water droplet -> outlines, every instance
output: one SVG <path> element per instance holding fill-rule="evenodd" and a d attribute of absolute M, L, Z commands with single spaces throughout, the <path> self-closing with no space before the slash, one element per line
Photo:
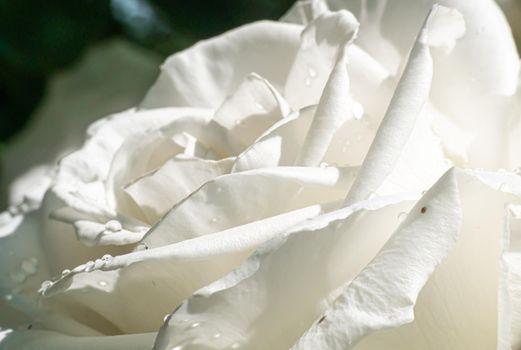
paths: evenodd
<path fill-rule="evenodd" d="M 105 225 L 106 230 L 113 232 L 117 232 L 122 230 L 122 227 L 121 223 L 117 220 L 109 220 Z"/>
<path fill-rule="evenodd" d="M 85 264 L 82 264 L 78 266 L 73 269 L 72 272 L 83 272 L 85 270 L 86 266 Z"/>
<path fill-rule="evenodd" d="M 41 286 L 38 292 L 42 294 L 44 294 L 51 286 L 52 288 L 53 282 L 49 280 L 46 280 L 41 283 Z"/>
<path fill-rule="evenodd" d="M 50 287 L 52 285 L 52 281 L 48 280 L 46 280 L 42 282 L 41 287 L 46 288 Z"/>
<path fill-rule="evenodd" d="M 38 268 L 38 259 L 37 259 L 33 257 L 25 260 L 21 262 L 21 268 L 25 274 L 30 275 L 32 275 L 36 273 Z"/>
<path fill-rule="evenodd" d="M 359 103 L 354 101 L 352 110 L 353 114 L 353 117 L 357 120 L 363 119 L 362 118 L 364 114 L 364 110 L 363 106 Z"/>
<path fill-rule="evenodd" d="M 10 273 L 10 277 L 13 282 L 20 283 L 24 282 L 26 280 L 27 276 L 23 271 L 15 271 Z"/>
<path fill-rule="evenodd" d="M 148 250 L 149 248 L 147 244 L 145 243 L 139 243 L 137 247 L 136 248 L 137 252 L 138 251 Z"/>
<path fill-rule="evenodd" d="M 400 223 L 404 221 L 405 221 L 405 220 L 407 217 L 407 213 L 405 212 L 400 212 L 398 215 L 398 219 Z"/>
<path fill-rule="evenodd" d="M 212 223 L 215 223 L 219 220 L 217 218 L 213 217 L 211 220 Z"/>
<path fill-rule="evenodd" d="M 108 284 L 106 281 L 102 280 L 101 279 L 98 283 L 98 285 L 102 287 L 106 287 Z"/>
<path fill-rule="evenodd" d="M 106 254 L 100 259 L 105 262 L 109 262 L 113 260 L 113 259 L 112 255 L 108 254 Z"/>
<path fill-rule="evenodd" d="M 324 162 L 321 162 L 319 165 L 320 168 L 327 168 L 329 166 L 328 163 Z"/>
<path fill-rule="evenodd" d="M 239 343 L 235 343 L 231 345 L 231 349 L 237 349 L 241 346 L 240 345 Z"/>
<path fill-rule="evenodd" d="M 71 272 L 72 271 L 68 269 L 64 269 L 61 274 L 63 277 L 64 277 L 70 274 Z"/>
<path fill-rule="evenodd" d="M 317 77 L 317 73 L 315 69 L 312 66 L 308 65 L 308 72 L 307 72 L 310 78 L 315 78 Z"/>
<path fill-rule="evenodd" d="M 305 80 L 305 86 L 310 87 L 311 85 L 311 79 L 308 77 L 306 77 Z"/>
<path fill-rule="evenodd" d="M 183 345 L 178 345 L 180 346 L 176 346 L 170 349 L 171 350 L 182 350 L 183 349 Z"/>
<path fill-rule="evenodd" d="M 170 316 L 170 314 L 166 314 L 163 319 L 163 322 L 167 322 Z"/>
<path fill-rule="evenodd" d="M 95 264 L 93 261 L 88 261 L 85 265 L 85 271 L 88 272 L 89 272 L 94 268 Z"/>
<path fill-rule="evenodd" d="M 265 111 L 266 110 L 264 106 L 260 103 L 256 102 L 258 103 L 255 103 L 256 108 L 261 111 Z"/>
<path fill-rule="evenodd" d="M 7 301 L 11 301 L 13 299 L 13 295 L 11 294 L 6 294 L 4 297 L 5 300 Z"/>
<path fill-rule="evenodd" d="M 242 121 L 243 120 L 238 119 L 236 120 L 235 121 L 235 125 L 237 126 L 241 125 Z"/>
<path fill-rule="evenodd" d="M 213 338 L 217 339 L 221 337 L 221 333 L 218 332 L 214 334 L 213 337 Z"/>
<path fill-rule="evenodd" d="M 199 322 L 195 322 L 191 324 L 190 327 L 191 328 L 195 328 L 199 327 L 201 323 Z"/>

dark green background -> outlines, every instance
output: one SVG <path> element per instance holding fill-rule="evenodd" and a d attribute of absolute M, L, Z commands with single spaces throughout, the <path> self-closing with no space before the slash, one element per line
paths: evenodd
<path fill-rule="evenodd" d="M 260 19 L 278 19 L 295 0 L 91 0 L 0 0 L 0 146 L 23 127 L 44 94 L 47 78 L 74 63 L 88 46 L 114 36 L 122 36 L 165 57 L 202 39 L 210 37 L 242 24 Z"/>

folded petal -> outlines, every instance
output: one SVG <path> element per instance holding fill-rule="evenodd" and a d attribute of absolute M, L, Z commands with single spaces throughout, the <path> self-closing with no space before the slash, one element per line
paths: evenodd
<path fill-rule="evenodd" d="M 180 346 L 187 349 L 223 349 L 236 348 L 259 349 L 289 349 L 322 312 L 325 300 L 332 291 L 355 276 L 373 257 L 387 239 L 395 226 L 399 224 L 397 214 L 410 204 L 400 202 L 411 197 L 399 196 L 391 198 L 377 198 L 325 214 L 296 226 L 277 239 L 260 248 L 261 253 L 249 259 L 260 260 L 258 268 L 246 278 L 231 287 L 206 296 L 195 296 L 173 313 L 160 332 L 154 349 L 160 350 Z"/>
<path fill-rule="evenodd" d="M 438 49 L 433 53 L 435 57 L 434 67 L 435 73 L 430 96 L 434 106 L 449 118 L 458 129 L 459 138 L 469 138 L 467 166 L 493 169 L 509 167 L 504 134 L 511 128 L 508 114 L 504 109 L 508 99 L 515 91 L 519 81 L 519 58 L 510 28 L 495 0 L 481 0 L 470 3 L 463 0 L 454 1 L 450 0 L 438 1 L 425 0 L 421 1 L 357 1 L 331 0 L 330 5 L 334 8 L 347 8 L 360 17 L 360 11 L 375 15 L 369 17 L 369 24 L 361 19 L 362 27 L 377 26 L 384 39 L 391 42 L 401 55 L 402 61 L 414 40 L 414 28 L 420 25 L 422 17 L 434 3 L 457 9 L 465 20 L 466 32 L 450 54 Z M 385 40 L 378 44 L 373 41 L 376 37 L 364 36 L 365 31 L 361 29 L 359 45 L 374 56 L 379 62 L 386 62 L 388 53 L 384 50 L 380 53 L 370 48 L 385 46 Z M 383 13 L 372 10 L 379 5 L 384 7 Z"/>
<path fill-rule="evenodd" d="M 432 77 L 432 59 L 429 47 L 432 43 L 431 40 L 437 43 L 437 27 L 444 21 L 437 19 L 441 17 L 450 22 L 455 22 L 453 26 L 454 30 L 446 34 L 446 41 L 455 40 L 460 33 L 461 18 L 444 8 L 435 5 L 420 32 L 412 50 L 405 70 L 396 89 L 385 116 L 366 156 L 355 183 L 346 200 L 347 203 L 353 203 L 379 193 L 381 187 L 386 185 L 385 180 L 392 182 L 393 172 L 406 173 L 412 173 L 411 167 L 418 161 L 426 160 L 435 165 L 430 167 L 421 166 L 419 169 L 442 168 L 443 155 L 439 154 L 433 159 L 423 154 L 417 149 L 420 144 L 423 149 L 432 150 L 428 145 L 422 145 L 425 141 L 423 136 L 414 133 L 418 118 L 428 98 Z M 421 177 L 413 173 L 411 177 L 416 177 L 418 182 L 423 183 L 424 188 L 431 185 L 432 177 L 427 176 Z M 399 163 L 399 159 L 407 147 L 412 154 L 408 161 Z M 411 145 L 411 140 L 416 140 L 415 145 Z"/>
<path fill-rule="evenodd" d="M 234 93 L 219 107 L 214 116 L 215 121 L 227 129 L 241 141 L 244 145 L 249 145 L 271 126 L 281 119 L 288 115 L 290 111 L 290 107 L 277 90 L 266 80 L 254 73 L 250 73 L 245 79 Z"/>
<path fill-rule="evenodd" d="M 158 247 L 234 227 L 314 204 L 323 204 L 340 200 L 351 184 L 353 177 L 353 169 L 329 167 L 324 168 L 316 167 L 279 167 L 275 168 L 264 168 L 225 175 L 208 182 L 168 212 L 156 226 L 151 229 L 143 241 L 149 248 Z"/>
<path fill-rule="evenodd" d="M 105 181 L 112 177 L 110 172 L 114 172 L 114 157 L 126 139 L 134 135 L 159 128 L 186 114 L 201 115 L 202 111 L 181 109 L 171 110 L 166 109 L 147 112 L 138 112 L 131 110 L 100 120 L 90 126 L 87 132 L 89 137 L 81 149 L 63 158 L 60 162 L 55 183 L 52 190 L 71 207 L 84 213 L 103 217 L 116 215 L 111 201 L 106 199 Z"/>
<path fill-rule="evenodd" d="M 284 95 L 292 108 L 296 110 L 309 105 L 317 104 L 331 71 L 334 66 L 339 54 L 356 36 L 358 25 L 356 18 L 350 13 L 345 11 L 326 12 L 310 23 L 302 32 L 300 48 L 291 67 L 284 91 Z"/>
<path fill-rule="evenodd" d="M 266 167 L 287 166 L 294 165 L 295 161 L 304 142 L 307 133 L 311 124 L 315 110 L 314 106 L 311 106 L 290 114 L 290 115 L 276 123 L 240 154 L 238 156 L 233 167 L 233 172 L 243 171 Z"/>
<path fill-rule="evenodd" d="M 346 285 L 325 313 L 313 327 L 308 330 L 292 349 L 354 349 L 357 343 L 369 334 L 411 322 L 414 318 L 414 308 L 418 295 L 434 270 L 446 257 L 458 238 L 462 218 L 459 195 L 455 175 L 449 170 L 413 208 L 404 222 L 392 236 L 375 258 L 358 274 L 354 280 Z"/>
<path fill-rule="evenodd" d="M 507 191 L 508 187 L 502 188 L 499 181 L 495 183 L 489 180 L 494 179 L 509 182 L 508 178 L 518 177 L 512 174 L 464 172 L 457 171 L 458 183 L 463 217 L 460 238 L 445 260 L 434 272 L 420 294 L 416 303 L 413 322 L 395 329 L 375 333 L 361 341 L 355 350 L 371 350 L 383 347 L 390 350 L 401 349 L 438 348 L 443 349 L 492 349 L 497 347 L 498 339 L 498 314 L 501 310 L 497 303 L 500 299 L 501 243 L 505 234 L 504 229 L 505 206 L 511 203 L 519 203 L 520 198 L 501 191 Z"/>
<path fill-rule="evenodd" d="M 139 207 L 146 217 L 148 222 L 156 222 L 176 204 L 207 182 L 219 176 L 229 173 L 235 159 L 233 158 L 225 158 L 218 161 L 208 160 L 197 158 L 175 157 L 165 162 L 159 169 L 134 181 L 125 187 L 125 192 L 128 193 Z"/>
<path fill-rule="evenodd" d="M 163 321 L 163 316 L 198 289 L 221 277 L 237 266 L 259 245 L 283 232 L 296 224 L 319 214 L 321 210 L 320 206 L 311 206 L 207 235 L 152 249 L 147 249 L 114 257 L 107 256 L 78 266 L 68 273 L 42 287 L 45 304 L 52 308 L 55 312 L 68 313 L 72 310 L 83 310 L 83 313 L 74 315 L 80 320 L 95 327 L 105 325 L 104 329 L 128 333 L 158 329 Z"/>
<path fill-rule="evenodd" d="M 349 90 L 349 80 L 347 72 L 347 52 L 340 52 L 339 57 L 328 79 L 316 110 L 305 140 L 296 163 L 305 166 L 315 166 L 320 164 L 324 157 L 336 131 L 341 127 L 344 122 L 353 117 L 353 105 Z"/>

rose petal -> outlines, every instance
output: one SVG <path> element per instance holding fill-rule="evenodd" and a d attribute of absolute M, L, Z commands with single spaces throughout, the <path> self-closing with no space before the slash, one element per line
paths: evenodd
<path fill-rule="evenodd" d="M 238 156 L 233 167 L 234 172 L 244 171 L 266 167 L 287 166 L 294 165 L 297 155 L 303 144 L 307 133 L 311 124 L 315 109 L 313 106 L 293 113 L 287 117 L 276 123 L 262 135 L 249 147 Z"/>
<path fill-rule="evenodd" d="M 137 332 L 156 329 L 161 323 L 164 315 L 196 290 L 219 278 L 238 265 L 260 244 L 281 233 L 295 224 L 320 214 L 321 206 L 311 206 L 219 232 L 173 244 L 105 259 L 88 265 L 83 265 L 73 269 L 71 273 L 59 279 L 43 292 L 47 296 L 46 303 L 55 308 L 62 308 L 62 312 L 81 307 L 96 314 L 98 318 L 107 320 L 113 327 L 124 332 Z M 91 322 L 97 321 L 92 317 Z"/>
<path fill-rule="evenodd" d="M 30 313 L 37 309 L 37 296 L 36 292 L 42 280 L 48 279 L 51 273 L 48 266 L 47 258 L 40 242 L 39 233 L 39 213 L 34 211 L 24 215 L 20 214 L 13 217 L 12 215 L 6 212 L 2 213 L 2 220 L 7 220 L 9 221 L 0 223 L 0 289 L 1 297 L 9 304 L 16 296 L 32 302 L 32 308 L 20 310 L 19 311 L 26 313 Z"/>
<path fill-rule="evenodd" d="M 216 108 L 225 100 L 226 96 L 235 91 L 245 77 L 251 72 L 255 72 L 269 81 L 278 89 L 283 86 L 299 45 L 299 36 L 302 26 L 266 21 L 245 25 L 214 38 L 201 42 L 190 48 L 168 58 L 163 65 L 160 76 L 143 101 L 141 108 L 153 108 L 169 106 L 188 106 Z M 278 64 L 272 64 L 275 59 Z"/>
<path fill-rule="evenodd" d="M 284 95 L 292 108 L 296 110 L 309 105 L 317 104 L 331 71 L 334 66 L 339 54 L 356 36 L 358 28 L 358 22 L 352 14 L 346 11 L 328 12 L 323 14 L 308 25 L 303 31 L 301 37 L 301 45 L 290 71 L 284 91 Z"/>
<path fill-rule="evenodd" d="M 290 108 L 285 100 L 269 82 L 255 73 L 250 73 L 233 94 L 219 107 L 214 116 L 214 120 L 228 130 L 246 145 L 250 145 L 254 141 L 265 131 L 279 120 L 289 114 Z"/>
<path fill-rule="evenodd" d="M 513 201 L 519 203 L 519 198 L 504 194 L 484 184 L 476 174 L 469 175 L 458 171 L 458 184 L 462 204 L 463 220 L 460 238 L 443 263 L 437 268 L 421 292 L 416 303 L 414 321 L 407 325 L 390 330 L 376 333 L 363 340 L 356 348 L 361 350 L 385 347 L 392 350 L 399 349 L 438 348 L 471 349 L 486 349 L 497 348 L 497 339 L 498 299 L 501 246 L 504 225 L 502 221 L 506 204 Z"/>
<path fill-rule="evenodd" d="M 71 207 L 83 213 L 105 217 L 116 216 L 111 201 L 105 200 L 106 194 L 104 181 L 110 177 L 109 171 L 112 165 L 114 156 L 125 140 L 131 136 L 149 130 L 157 129 L 178 118 L 183 115 L 190 114 L 200 115 L 202 110 L 190 110 L 182 109 L 170 110 L 166 109 L 147 112 L 138 112 L 131 110 L 97 121 L 88 130 L 89 137 L 82 149 L 71 154 L 62 159 L 58 168 L 58 173 L 52 190 Z"/>
<path fill-rule="evenodd" d="M 460 137 L 470 137 L 471 141 L 468 147 L 468 162 L 465 166 L 495 169 L 502 167 L 519 166 L 515 164 L 508 164 L 505 133 L 511 127 L 508 113 L 504 109 L 506 99 L 514 93 L 519 81 L 519 56 L 508 24 L 495 1 L 489 0 L 481 0 L 470 3 L 464 0 L 422 1 L 405 1 L 381 2 L 387 4 L 381 18 L 375 17 L 370 21 L 380 21 L 382 35 L 389 39 L 404 57 L 414 39 L 414 28 L 420 25 L 421 18 L 435 2 L 457 9 L 464 17 L 467 30 L 451 54 L 446 56 L 440 49 L 435 54 L 435 74 L 432 87 L 431 98 L 436 108 L 449 117 L 459 130 Z M 385 51 L 379 56 L 369 48 L 380 46 L 373 41 L 365 41 L 361 33 L 359 45 L 373 54 L 381 62 L 385 62 Z M 347 8 L 357 14 L 360 8 L 359 1 L 350 1 L 336 0 L 334 8 Z"/>
<path fill-rule="evenodd" d="M 440 175 L 439 170 L 443 170 L 443 155 L 438 153 L 433 160 L 420 152 L 423 150 L 434 151 L 437 149 L 425 144 L 424 136 L 425 132 L 432 140 L 432 135 L 428 134 L 428 127 L 416 128 L 417 120 L 428 98 L 432 76 L 432 59 L 429 48 L 430 42 L 430 35 L 438 21 L 433 20 L 438 17 L 448 17 L 446 9 L 439 6 L 434 6 L 426 21 L 411 52 L 408 63 L 375 138 L 369 150 L 353 187 L 346 199 L 346 203 L 353 203 L 385 190 L 381 189 L 393 182 L 392 176 L 398 176 L 399 180 L 403 174 L 408 174 L 425 188 L 431 184 L 432 178 L 428 172 L 421 175 L 413 173 L 411 168 L 418 162 L 424 163 L 417 168 L 429 171 L 433 168 L 437 169 L 434 176 Z M 402 162 L 398 162 L 402 153 L 409 147 L 410 157 Z M 455 24 L 456 32 L 447 34 L 454 40 L 459 33 L 459 27 Z M 403 187 L 407 182 L 399 181 L 394 185 L 400 187 L 404 191 Z M 425 161 L 433 165 L 426 168 Z M 417 189 L 418 185 L 410 186 Z M 423 135 L 419 134 L 423 128 Z M 453 19 L 449 16 L 448 21 Z M 454 20 L 459 22 L 459 18 Z"/>
<path fill-rule="evenodd" d="M 124 246 L 130 242 L 138 240 L 144 235 L 144 226 L 137 225 L 135 220 L 118 217 L 107 219 L 94 218 L 75 211 L 70 211 L 71 217 L 66 215 L 60 216 L 60 220 L 49 219 L 67 204 L 51 192 L 47 192 L 38 215 L 38 233 L 41 245 L 45 252 L 52 277 L 61 274 L 65 270 L 89 260 L 108 254 L 116 255 L 128 252 L 133 246 Z M 73 223 L 80 220 L 86 220 L 103 227 L 112 220 L 117 221 L 125 230 L 118 233 L 113 238 L 90 236 L 85 232 L 76 232 Z M 103 234 L 114 233 L 103 230 Z"/>
<path fill-rule="evenodd" d="M 374 332 L 401 325 L 410 322 L 414 319 L 413 310 L 418 295 L 433 271 L 445 258 L 457 240 L 461 224 L 461 210 L 456 180 L 453 172 L 449 171 L 433 187 L 411 211 L 405 222 L 398 229 L 378 254 L 353 281 L 347 284 L 319 322 L 309 329 L 292 349 L 352 349 L 364 337 Z"/>
<path fill-rule="evenodd" d="M 183 151 L 187 145 L 176 142 L 169 137 L 187 131 L 191 125 L 205 125 L 210 117 L 209 111 L 189 109 L 159 109 L 159 110 L 140 112 L 136 113 L 142 118 L 150 119 L 149 114 L 167 117 L 167 122 L 161 124 L 154 128 L 143 128 L 126 137 L 124 141 L 113 154 L 106 179 L 106 194 L 108 206 L 123 214 L 143 220 L 143 215 L 124 191 L 123 187 L 133 180 L 155 169 L 171 157 Z M 159 127 L 168 128 L 168 132 L 161 131 Z"/>
<path fill-rule="evenodd" d="M 354 13 L 360 22 L 361 30 L 357 39 L 357 43 L 372 56 L 376 58 L 391 74 L 396 74 L 402 62 L 404 55 L 399 52 L 391 41 L 386 38 L 386 31 L 384 28 L 384 22 L 387 4 L 387 1 L 376 1 L 370 4 L 364 1 L 360 1 L 358 6 L 357 1 L 330 0 L 331 6 L 336 9 L 343 8 L 347 8 Z"/>
<path fill-rule="evenodd" d="M 136 180 L 125 187 L 125 191 L 129 194 L 145 215 L 148 222 L 156 222 L 170 209 L 176 204 L 205 183 L 219 176 L 229 173 L 235 159 L 233 158 L 226 158 L 218 161 L 206 160 L 197 158 L 175 157 L 164 163 L 159 169 Z"/>
<path fill-rule="evenodd" d="M 160 247 L 164 245 L 227 229 L 250 222 L 266 218 L 310 205 L 327 203 L 340 200 L 349 187 L 353 179 L 353 173 L 351 169 L 345 169 L 330 167 L 325 168 L 299 167 L 278 167 L 276 168 L 264 168 L 221 176 L 208 182 L 171 210 L 162 219 L 147 235 L 143 241 L 148 247 Z"/>
<path fill-rule="evenodd" d="M 98 333 L 84 325 L 78 323 L 66 315 L 55 315 L 40 307 L 37 291 L 40 285 L 41 281 L 49 279 L 51 275 L 51 271 L 45 250 L 40 241 L 40 214 L 37 210 L 22 215 L 17 215 L 8 222 L 3 222 L 0 227 L 0 296 L 2 300 L 0 304 L 0 314 L 1 326 L 14 327 L 24 327 L 31 322 L 36 322 L 43 327 L 74 335 L 82 335 L 89 336 Z M 0 348 L 3 344 L 0 339 Z"/>
<path fill-rule="evenodd" d="M 281 226 L 266 224 L 274 220 L 279 220 L 275 215 L 316 202 L 319 192 L 324 201 L 342 198 L 353 177 L 347 172 L 332 168 L 285 168 L 263 169 L 224 176 L 209 183 L 172 210 L 175 215 L 169 215 L 159 223 L 144 242 L 145 247 L 160 247 L 169 243 L 239 226 L 240 236 L 247 237 L 250 232 L 256 237 L 256 245 L 263 236 L 258 234 L 258 230 L 273 227 L 273 234 L 280 232 Z M 220 277 L 239 264 L 250 253 L 247 251 L 238 255 L 216 257 L 217 260 L 186 262 L 170 261 L 156 261 L 152 253 L 150 263 L 123 269 L 115 275 L 108 272 L 93 271 L 86 274 L 75 275 L 74 282 L 70 287 L 64 282 L 59 283 L 55 288 L 70 288 L 64 295 L 56 295 L 57 301 L 51 304 L 56 306 L 70 305 L 64 310 L 75 309 L 84 304 L 96 314 L 103 315 L 120 328 L 136 330 L 150 327 L 160 321 L 162 313 L 199 288 Z M 143 293 L 154 294 L 159 293 L 153 305 L 139 302 Z M 282 222 L 286 225 L 302 221 L 303 217 L 290 212 Z M 129 311 L 140 314 L 143 307 L 147 308 L 150 318 L 145 320 L 141 317 L 125 317 Z M 240 228 L 243 223 L 265 218 L 265 221 L 258 222 L 259 229 Z M 90 263 L 94 269 L 100 268 L 104 265 L 104 261 Z M 234 235 L 229 235 L 226 231 L 216 237 L 232 239 Z M 162 288 L 168 288 L 171 292 L 175 290 L 179 298 L 174 298 Z M 195 248 L 203 249 L 206 245 L 195 241 Z M 223 205 L 218 206 L 210 205 L 209 198 Z M 207 245 L 215 249 L 220 249 L 221 245 L 214 243 Z M 194 216 L 194 207 L 199 211 L 200 219 Z M 206 250 L 201 257 L 212 257 Z M 231 240 L 231 248 L 237 249 L 237 245 Z M 237 216 L 238 210 L 249 212 Z M 128 311 L 122 314 L 118 305 Z M 137 303 L 132 309 L 128 309 L 128 305 Z M 79 271 L 87 267 L 83 265 Z M 141 276 L 137 282 L 136 276 Z M 121 298 L 131 298 L 133 301 Z M 251 196 L 250 200 L 244 196 Z M 159 262 L 161 268 L 156 267 Z"/>
<path fill-rule="evenodd" d="M 353 102 L 350 96 L 349 78 L 347 72 L 347 52 L 340 52 L 339 57 L 331 73 L 323 91 L 305 140 L 296 162 L 296 164 L 307 166 L 318 166 L 323 159 L 326 152 L 335 133 L 348 119 L 353 118 Z"/>
<path fill-rule="evenodd" d="M 521 206 L 517 205 L 511 205 L 507 211 L 505 233 L 503 239 L 503 250 L 501 258 L 500 287 L 499 294 L 498 317 L 498 349 L 502 350 L 519 348 L 521 344 L 521 291 L 519 286 L 521 285 L 521 246 L 520 242 L 521 226 Z"/>
<path fill-rule="evenodd" d="M 260 266 L 255 273 L 232 287 L 206 297 L 194 296 L 172 315 L 160 332 L 155 349 L 160 350 L 182 345 L 185 349 L 224 349 L 238 347 L 253 349 L 288 349 L 309 326 L 323 308 L 322 302 L 332 290 L 354 277 L 373 256 L 387 239 L 394 226 L 400 222 L 395 218 L 405 205 L 392 205 L 407 197 L 399 196 L 391 198 L 378 198 L 326 214 L 296 226 L 284 234 L 288 238 L 267 243 L 272 247 L 254 259 L 260 259 Z M 367 236 L 368 231 L 375 233 Z"/>

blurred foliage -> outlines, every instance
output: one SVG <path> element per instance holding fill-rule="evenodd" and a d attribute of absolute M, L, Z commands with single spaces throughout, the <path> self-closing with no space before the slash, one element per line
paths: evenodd
<path fill-rule="evenodd" d="M 75 62 L 87 46 L 116 35 L 122 36 L 165 57 L 198 41 L 218 34 L 242 24 L 261 19 L 277 19 L 290 7 L 294 0 L 192 0 L 188 1 L 172 0 L 58 0 L 48 1 L 26 0 L 0 0 L 0 143 L 4 142 L 24 126 L 44 94 L 47 80 L 51 75 Z"/>

